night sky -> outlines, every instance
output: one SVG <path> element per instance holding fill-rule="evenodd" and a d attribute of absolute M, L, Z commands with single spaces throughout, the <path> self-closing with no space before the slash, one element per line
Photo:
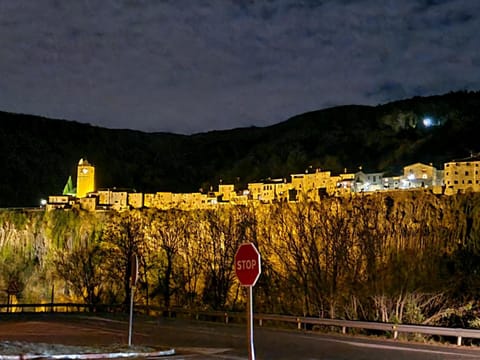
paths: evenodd
<path fill-rule="evenodd" d="M 270 125 L 304 112 L 345 104 L 373 105 L 415 96 L 435 95 L 458 90 L 480 90 L 480 0 L 435 1 L 431 0 L 317 0 L 150 0 L 0 0 L 0 110 L 78 121 L 110 128 L 128 128 L 151 132 L 162 131 L 188 134 L 218 129 Z"/>

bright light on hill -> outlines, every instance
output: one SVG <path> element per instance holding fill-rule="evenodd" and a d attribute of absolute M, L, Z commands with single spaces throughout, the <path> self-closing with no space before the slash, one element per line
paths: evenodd
<path fill-rule="evenodd" d="M 423 119 L 423 123 L 425 127 L 430 127 L 434 125 L 432 118 L 428 117 L 427 117 Z"/>

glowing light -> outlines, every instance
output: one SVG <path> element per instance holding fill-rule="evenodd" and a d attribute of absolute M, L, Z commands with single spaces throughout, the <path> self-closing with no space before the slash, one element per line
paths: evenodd
<path fill-rule="evenodd" d="M 423 119 L 423 123 L 425 127 L 429 127 L 433 126 L 433 122 L 432 118 L 428 117 L 427 117 Z"/>
<path fill-rule="evenodd" d="M 415 179 L 415 175 L 413 174 L 409 174 L 407 178 L 410 180 L 414 180 Z"/>
<path fill-rule="evenodd" d="M 47 204 L 47 200 L 43 199 L 40 200 L 40 205 L 43 206 L 45 206 Z"/>

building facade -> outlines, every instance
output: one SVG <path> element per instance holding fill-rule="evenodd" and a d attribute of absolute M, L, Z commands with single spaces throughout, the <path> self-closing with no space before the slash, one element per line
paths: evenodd
<path fill-rule="evenodd" d="M 472 191 L 476 192 L 480 191 L 480 178 L 479 174 L 480 168 L 480 154 L 476 154 L 464 159 L 457 160 L 453 160 L 450 162 L 444 164 L 444 173 L 445 195 L 453 195 L 461 192 Z"/>
<path fill-rule="evenodd" d="M 82 198 L 86 197 L 88 193 L 95 191 L 95 167 L 86 160 L 80 158 L 77 168 L 77 187 L 76 198 Z"/>

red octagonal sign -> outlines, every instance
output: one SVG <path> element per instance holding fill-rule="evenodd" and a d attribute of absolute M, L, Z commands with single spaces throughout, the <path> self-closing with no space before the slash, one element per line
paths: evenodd
<path fill-rule="evenodd" d="M 260 254 L 253 243 L 245 243 L 240 245 L 235 255 L 235 272 L 239 280 L 241 285 L 246 286 L 254 286 L 258 279 L 260 275 L 261 271 L 261 259 Z"/>

